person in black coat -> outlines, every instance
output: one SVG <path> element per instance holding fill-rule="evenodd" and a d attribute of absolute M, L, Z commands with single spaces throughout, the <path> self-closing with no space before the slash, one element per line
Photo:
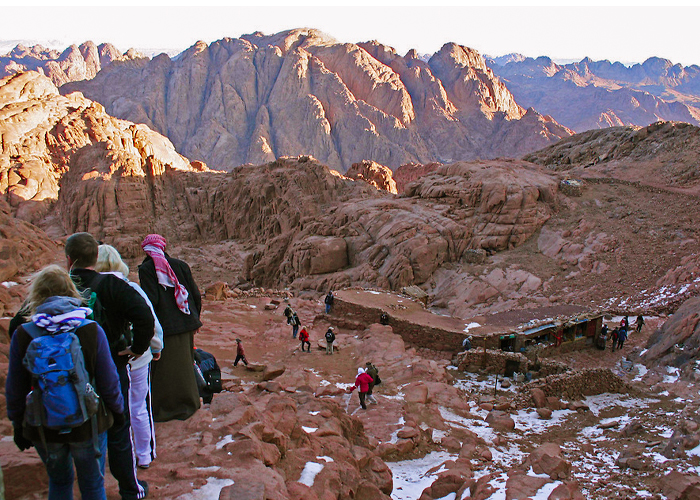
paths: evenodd
<path fill-rule="evenodd" d="M 140 285 L 150 300 L 163 329 L 165 347 L 160 359 L 152 363 L 152 408 L 154 420 L 160 422 L 176 419 L 186 420 L 200 408 L 200 399 L 194 372 L 194 335 L 202 325 L 200 318 L 202 305 L 200 292 L 192 276 L 190 268 L 185 262 L 171 257 L 165 253 L 166 241 L 162 236 L 153 234 L 144 239 L 142 246 L 147 256 L 139 267 Z"/>

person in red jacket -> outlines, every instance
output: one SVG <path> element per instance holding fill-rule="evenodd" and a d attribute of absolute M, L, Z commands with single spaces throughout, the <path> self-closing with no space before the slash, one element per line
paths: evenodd
<path fill-rule="evenodd" d="M 249 364 L 245 355 L 245 352 L 240 339 L 236 339 L 237 345 L 237 354 L 236 358 L 234 362 L 234 366 L 237 366 L 238 362 L 241 361 L 247 366 Z"/>
<path fill-rule="evenodd" d="M 299 333 L 299 337 L 301 341 L 301 349 L 303 353 L 304 351 L 304 346 L 306 343 L 307 347 L 307 352 L 311 353 L 310 352 L 310 347 L 309 334 L 304 325 L 302 327 Z"/>
<path fill-rule="evenodd" d="M 359 396 L 360 402 L 362 409 L 367 409 L 365 402 L 366 395 L 369 390 L 369 384 L 373 382 L 373 380 L 371 376 L 365 372 L 364 368 L 358 368 L 358 373 L 355 382 L 354 386 L 351 387 L 348 392 L 351 393 L 357 388 L 359 388 Z"/>

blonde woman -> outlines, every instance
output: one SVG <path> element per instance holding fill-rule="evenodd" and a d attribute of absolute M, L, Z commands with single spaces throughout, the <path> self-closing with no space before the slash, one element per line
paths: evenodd
<path fill-rule="evenodd" d="M 150 308 L 155 322 L 155 333 L 151 340 L 151 347 L 141 356 L 129 361 L 130 367 L 129 409 L 137 464 L 140 468 L 148 468 L 151 462 L 156 456 L 156 448 L 155 429 L 151 410 L 150 373 L 151 361 L 159 359 L 163 344 L 163 330 L 156 316 L 150 301 L 139 285 L 128 280 L 129 268 L 123 261 L 118 251 L 110 245 L 100 245 L 98 249 L 98 258 L 94 269 L 103 274 L 110 273 L 125 281 L 142 296 Z"/>
<path fill-rule="evenodd" d="M 104 482 L 105 460 L 107 444 L 107 429 L 118 420 L 124 423 L 123 409 L 124 405 L 117 372 L 105 333 L 97 323 L 86 319 L 92 310 L 81 306 L 83 300 L 66 270 L 56 265 L 45 267 L 33 278 L 29 292 L 28 303 L 31 321 L 18 327 L 11 341 L 6 388 L 7 412 L 15 430 L 15 442 L 20 450 L 35 447 L 46 467 L 49 478 L 49 499 L 73 499 L 74 466 L 82 499 L 106 500 Z M 93 428 L 90 420 L 67 432 L 40 426 L 35 427 L 24 423 L 27 396 L 32 389 L 32 375 L 23 363 L 28 346 L 41 329 L 45 335 L 57 335 L 73 331 L 80 341 L 87 372 L 94 381 L 95 389 L 110 411 L 97 411 L 97 443 L 93 439 Z M 95 447 L 102 453 L 97 457 Z"/>

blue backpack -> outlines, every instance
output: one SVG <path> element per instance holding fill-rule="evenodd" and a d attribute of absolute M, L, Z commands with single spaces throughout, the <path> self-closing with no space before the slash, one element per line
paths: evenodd
<path fill-rule="evenodd" d="M 91 419 L 98 412 L 99 398 L 90 382 L 90 378 L 86 368 L 80 341 L 74 331 L 62 332 L 53 334 L 31 322 L 23 325 L 23 329 L 33 338 L 28 347 L 23 362 L 24 366 L 32 375 L 32 390 L 28 395 L 24 421 L 31 426 L 39 427 L 43 438 L 43 427 L 56 430 L 60 433 L 67 433 Z M 78 327 L 92 322 L 85 319 Z"/>

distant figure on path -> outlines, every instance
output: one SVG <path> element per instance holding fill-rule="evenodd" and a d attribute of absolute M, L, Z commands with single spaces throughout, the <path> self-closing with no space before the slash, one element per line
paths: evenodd
<path fill-rule="evenodd" d="M 287 320 L 287 325 L 291 324 L 291 318 L 293 313 L 293 309 L 291 308 L 290 304 L 287 303 L 287 304 L 283 312 L 283 313 Z"/>
<path fill-rule="evenodd" d="M 386 312 L 382 312 L 381 316 L 380 317 L 380 324 L 384 325 L 388 325 L 389 323 L 389 316 Z"/>
<path fill-rule="evenodd" d="M 296 312 L 293 312 L 289 324 L 291 324 L 293 331 L 293 338 L 296 339 L 301 324 L 298 316 Z"/>
<path fill-rule="evenodd" d="M 367 400 L 373 404 L 377 404 L 377 400 L 373 395 L 373 388 L 381 382 L 378 371 L 377 367 L 368 361 L 366 364 L 365 371 L 371 377 L 373 381 L 369 384 L 369 388 L 367 394 Z"/>
<path fill-rule="evenodd" d="M 244 349 L 242 345 L 241 339 L 236 338 L 237 348 L 237 355 L 233 364 L 235 367 L 239 363 L 237 362 L 242 361 L 246 367 L 248 364 Z"/>
<path fill-rule="evenodd" d="M 141 245 L 147 256 L 139 267 L 139 275 L 141 286 L 149 298 L 163 329 L 166 348 L 162 353 L 160 360 L 152 362 L 152 399 L 153 417 L 155 421 L 162 422 L 175 419 L 186 420 L 199 409 L 201 403 L 194 370 L 194 335 L 202 325 L 200 318 L 202 305 L 200 292 L 194 280 L 189 266 L 183 261 L 171 257 L 165 252 L 166 240 L 159 234 L 150 234 L 143 241 Z"/>
<path fill-rule="evenodd" d="M 464 351 L 468 351 L 471 350 L 472 346 L 472 336 L 468 336 L 463 340 L 462 345 Z"/>
<path fill-rule="evenodd" d="M 637 316 L 636 323 L 636 330 L 637 332 L 641 332 L 642 328 L 645 323 L 644 319 L 641 313 Z"/>
<path fill-rule="evenodd" d="M 326 354 L 328 355 L 332 355 L 333 353 L 333 343 L 335 339 L 336 338 L 332 327 L 329 327 L 326 333 L 325 332 L 326 346 Z"/>
<path fill-rule="evenodd" d="M 555 339 L 555 347 L 560 347 L 563 341 L 563 331 L 560 327 L 555 333 L 554 335 Z"/>
<path fill-rule="evenodd" d="M 619 329 L 620 328 L 616 327 L 612 330 L 611 334 L 612 344 L 612 352 L 614 352 L 617 345 L 619 333 Z"/>
<path fill-rule="evenodd" d="M 627 330 L 624 328 L 620 328 L 618 335 L 617 345 L 618 349 L 622 349 L 624 343 L 627 338 Z"/>
<path fill-rule="evenodd" d="M 300 333 L 299 331 L 299 336 L 301 343 L 301 349 L 303 353 L 304 351 L 304 346 L 306 343 L 307 347 L 307 352 L 310 352 L 310 347 L 309 334 L 305 327 L 302 327 Z"/>
<path fill-rule="evenodd" d="M 371 376 L 365 372 L 364 368 L 358 368 L 358 373 L 356 378 L 355 383 L 348 391 L 348 393 L 352 393 L 356 388 L 359 388 L 359 398 L 362 409 L 366 410 L 367 408 L 365 401 L 367 394 L 369 390 L 369 384 L 373 382 L 373 380 Z"/>
<path fill-rule="evenodd" d="M 325 304 L 325 313 L 328 314 L 332 311 L 331 310 L 334 300 L 334 297 L 332 291 L 329 291 L 324 300 Z"/>

